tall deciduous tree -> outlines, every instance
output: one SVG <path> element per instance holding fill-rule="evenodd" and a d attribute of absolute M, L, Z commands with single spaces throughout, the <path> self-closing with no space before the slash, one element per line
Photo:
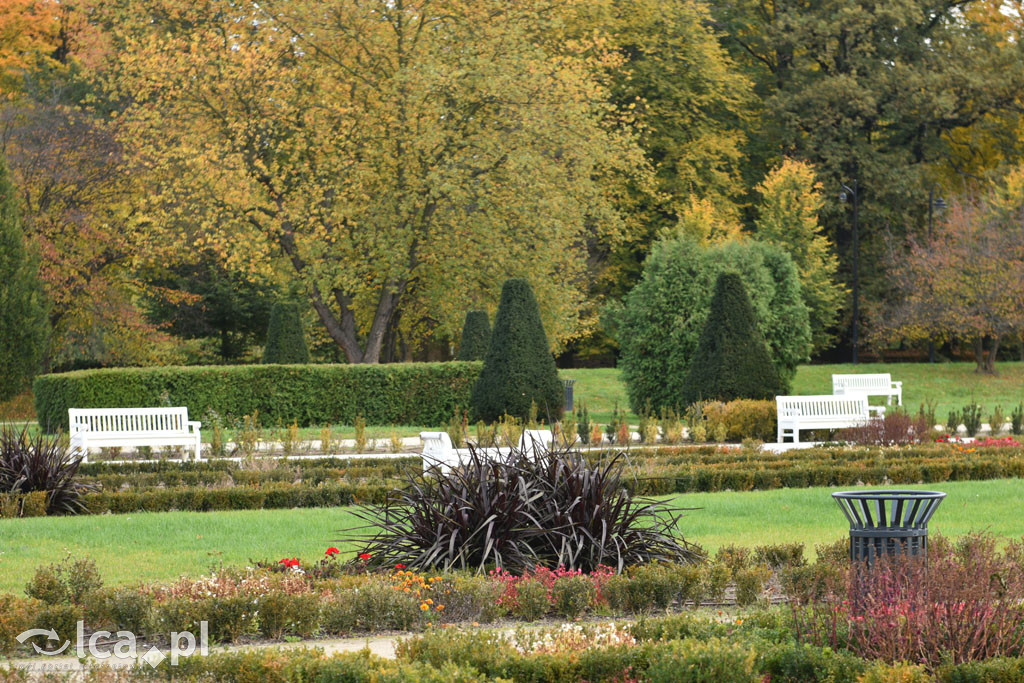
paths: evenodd
<path fill-rule="evenodd" d="M 1024 169 L 1016 169 L 978 201 L 957 202 L 935 229 L 932 239 L 912 240 L 907 250 L 894 253 L 890 263 L 894 287 L 898 294 L 881 316 L 874 340 L 882 344 L 899 338 L 909 340 L 966 338 L 974 342 L 977 372 L 994 374 L 996 358 L 1001 342 L 1009 336 L 1024 333 Z"/>
<path fill-rule="evenodd" d="M 38 276 L 38 259 L 27 250 L 25 236 L 21 227 L 16 195 L 10 181 L 5 160 L 0 154 L 0 402 L 7 399 L 28 387 L 31 379 L 38 371 L 46 347 L 47 317 L 45 297 Z"/>
<path fill-rule="evenodd" d="M 821 184 L 816 181 L 813 168 L 808 164 L 792 160 L 786 160 L 773 170 L 757 188 L 762 197 L 758 207 L 759 215 L 756 222 L 756 234 L 758 238 L 782 248 L 790 255 L 799 270 L 802 295 L 808 311 L 812 337 L 812 353 L 819 352 L 829 347 L 836 337 L 833 329 L 845 296 L 844 288 L 837 282 L 838 262 L 830 242 L 821 232 L 818 216 L 824 202 Z"/>
<path fill-rule="evenodd" d="M 121 60 L 111 84 L 131 102 L 126 142 L 165 179 L 138 209 L 138 218 L 159 226 L 180 226 L 191 217 L 203 219 L 191 235 L 168 229 L 161 238 L 169 242 L 194 240 L 219 252 L 235 267 L 268 270 L 283 264 L 304 290 L 323 325 L 351 362 L 378 362 L 384 337 L 400 312 L 400 326 L 410 336 L 459 331 L 465 300 L 495 300 L 498 284 L 509 275 L 526 276 L 538 291 L 555 344 L 574 334 L 584 293 L 585 240 L 596 235 L 613 237 L 622 227 L 606 179 L 633 172 L 644 165 L 627 117 L 617 115 L 606 87 L 595 77 L 620 59 L 595 34 L 561 45 L 557 53 L 544 43 L 562 20 L 543 0 L 510 3 L 503 0 L 268 0 L 257 3 L 228 0 L 118 0 L 107 7 Z"/>
<path fill-rule="evenodd" d="M 712 6 L 732 54 L 748 68 L 764 105 L 757 128 L 751 132 L 751 155 L 767 167 L 782 154 L 812 163 L 830 198 L 838 194 L 840 181 L 859 180 L 863 291 L 870 297 L 880 295 L 887 285 L 884 258 L 886 233 L 921 235 L 928 211 L 928 190 L 936 174 L 955 154 L 954 143 L 972 140 L 971 129 L 980 122 L 989 127 L 989 138 L 1000 135 L 993 127 L 1013 125 L 1013 120 L 990 116 L 995 113 L 1019 111 L 1024 72 L 1021 42 L 992 31 L 973 10 L 980 5 L 1003 5 L 989 0 L 882 0 L 805 2 L 801 0 L 739 0 Z M 847 278 L 852 258 L 848 213 L 838 201 L 828 200 L 821 210 L 825 234 L 837 244 Z"/>

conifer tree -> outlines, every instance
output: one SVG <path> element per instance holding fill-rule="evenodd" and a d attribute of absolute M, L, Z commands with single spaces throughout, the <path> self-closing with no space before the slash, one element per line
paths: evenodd
<path fill-rule="evenodd" d="M 726 271 L 718 277 L 708 316 L 686 379 L 683 385 L 683 403 L 688 404 L 701 400 L 715 400 L 728 401 L 740 398 L 769 399 L 782 392 L 784 388 L 772 361 L 765 341 L 758 327 L 754 311 L 740 275 Z"/>
<path fill-rule="evenodd" d="M 486 311 L 469 311 L 466 315 L 461 337 L 457 360 L 465 361 L 483 360 L 489 348 L 491 333 L 490 322 Z"/>
<path fill-rule="evenodd" d="M 504 414 L 524 419 L 529 416 L 531 403 L 535 403 L 540 417 L 552 421 L 560 419 L 564 405 L 564 392 L 542 323 L 538 306 L 530 284 L 524 279 L 509 279 L 504 284 L 489 347 L 480 376 L 472 392 L 471 402 L 476 420 L 497 421 Z"/>
<path fill-rule="evenodd" d="M 309 362 L 309 353 L 304 334 L 297 304 L 293 303 L 276 303 L 271 310 L 263 359 L 263 363 L 300 364 Z"/>
<path fill-rule="evenodd" d="M 33 376 L 39 371 L 48 338 L 49 326 L 46 298 L 39 277 L 38 258 L 26 248 L 25 236 L 21 226 L 15 193 L 8 174 L 5 160 L 0 154 L 0 401 L 8 399 L 27 388 Z"/>

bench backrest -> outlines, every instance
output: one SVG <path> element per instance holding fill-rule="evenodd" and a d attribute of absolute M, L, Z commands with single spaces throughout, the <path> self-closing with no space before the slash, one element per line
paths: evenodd
<path fill-rule="evenodd" d="M 862 418 L 866 420 L 869 416 L 868 401 L 867 397 L 862 395 L 845 396 L 823 395 L 815 396 L 776 396 L 778 417 L 802 417 L 812 419 L 818 418 L 824 420 L 849 418 L 853 419 Z"/>
<path fill-rule="evenodd" d="M 188 434 L 188 418 L 187 407 L 160 407 L 158 408 L 115 408 L 93 409 L 69 409 L 69 427 L 71 432 L 86 430 L 91 434 L 118 434 L 122 433 L 143 434 Z"/>
<path fill-rule="evenodd" d="M 447 432 L 421 432 L 420 437 L 423 444 L 423 448 L 422 452 L 424 456 L 445 462 L 451 459 L 453 450 L 452 443 Z"/>
<path fill-rule="evenodd" d="M 858 391 L 881 390 L 887 392 L 892 388 L 891 374 L 887 373 L 881 374 L 832 374 L 833 387 L 833 391 Z"/>

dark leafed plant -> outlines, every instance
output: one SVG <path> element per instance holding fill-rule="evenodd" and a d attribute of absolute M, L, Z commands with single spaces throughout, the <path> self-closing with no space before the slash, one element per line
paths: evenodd
<path fill-rule="evenodd" d="M 59 437 L 40 433 L 31 436 L 26 427 L 17 430 L 9 425 L 1 425 L 0 430 L 0 493 L 27 493 L 37 491 L 47 491 L 47 514 L 77 514 L 87 511 L 81 497 L 83 493 L 93 490 L 95 486 L 74 480 L 80 465 L 80 459 L 71 456 L 61 444 Z"/>
<path fill-rule="evenodd" d="M 624 482 L 624 456 L 620 454 L 592 465 L 579 452 L 567 447 L 538 453 L 516 449 L 501 452 L 471 448 L 462 466 L 445 472 L 438 463 L 427 463 L 423 476 L 408 470 L 406 487 L 392 492 L 388 506 L 361 506 L 355 513 L 374 531 L 345 540 L 361 544 L 375 566 L 386 567 L 403 564 L 410 568 L 484 568 L 491 565 L 517 572 L 539 565 L 590 571 L 603 564 L 619 568 L 652 561 L 697 562 L 704 559 L 703 551 L 676 534 L 682 510 L 651 499 L 631 497 Z"/>

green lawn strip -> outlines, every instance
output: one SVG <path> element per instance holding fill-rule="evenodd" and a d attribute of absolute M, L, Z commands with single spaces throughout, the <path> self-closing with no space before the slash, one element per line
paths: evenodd
<path fill-rule="evenodd" d="M 358 548 L 337 542 L 339 531 L 359 525 L 350 508 L 313 509 L 263 510 L 202 513 L 180 512 L 0 520 L 0 592 L 21 592 L 35 567 L 61 559 L 68 553 L 94 558 L 109 585 L 171 580 L 182 574 L 200 575 L 216 565 L 244 565 L 251 560 L 298 556 L 308 562 L 317 561 L 328 546 L 335 545 L 348 554 Z M 762 491 L 683 494 L 670 498 L 677 506 L 702 508 L 686 513 L 680 525 L 685 537 L 713 552 L 727 543 L 748 546 L 802 541 L 811 556 L 815 545 L 846 537 L 848 524 L 829 494 L 838 489 L 812 488 Z M 1024 479 L 918 485 L 905 488 L 936 489 L 949 493 L 929 528 L 952 537 L 983 529 L 1005 539 L 1024 537 L 1024 517 L 1017 514 L 1024 491 Z"/>
<path fill-rule="evenodd" d="M 1024 400 L 1024 362 L 1000 362 L 996 364 L 997 376 L 977 375 L 974 363 L 957 362 L 953 363 L 916 363 L 809 365 L 799 366 L 791 391 L 798 395 L 832 394 L 831 375 L 849 373 L 890 373 L 895 381 L 903 381 L 903 403 L 912 412 L 916 412 L 920 404 L 928 400 L 935 401 L 938 420 L 944 423 L 951 409 L 959 409 L 973 401 L 983 406 L 982 420 L 987 423 L 989 415 L 997 405 L 1001 405 L 1007 418 L 1013 407 Z M 882 403 L 881 399 L 875 398 L 872 403 Z"/>

